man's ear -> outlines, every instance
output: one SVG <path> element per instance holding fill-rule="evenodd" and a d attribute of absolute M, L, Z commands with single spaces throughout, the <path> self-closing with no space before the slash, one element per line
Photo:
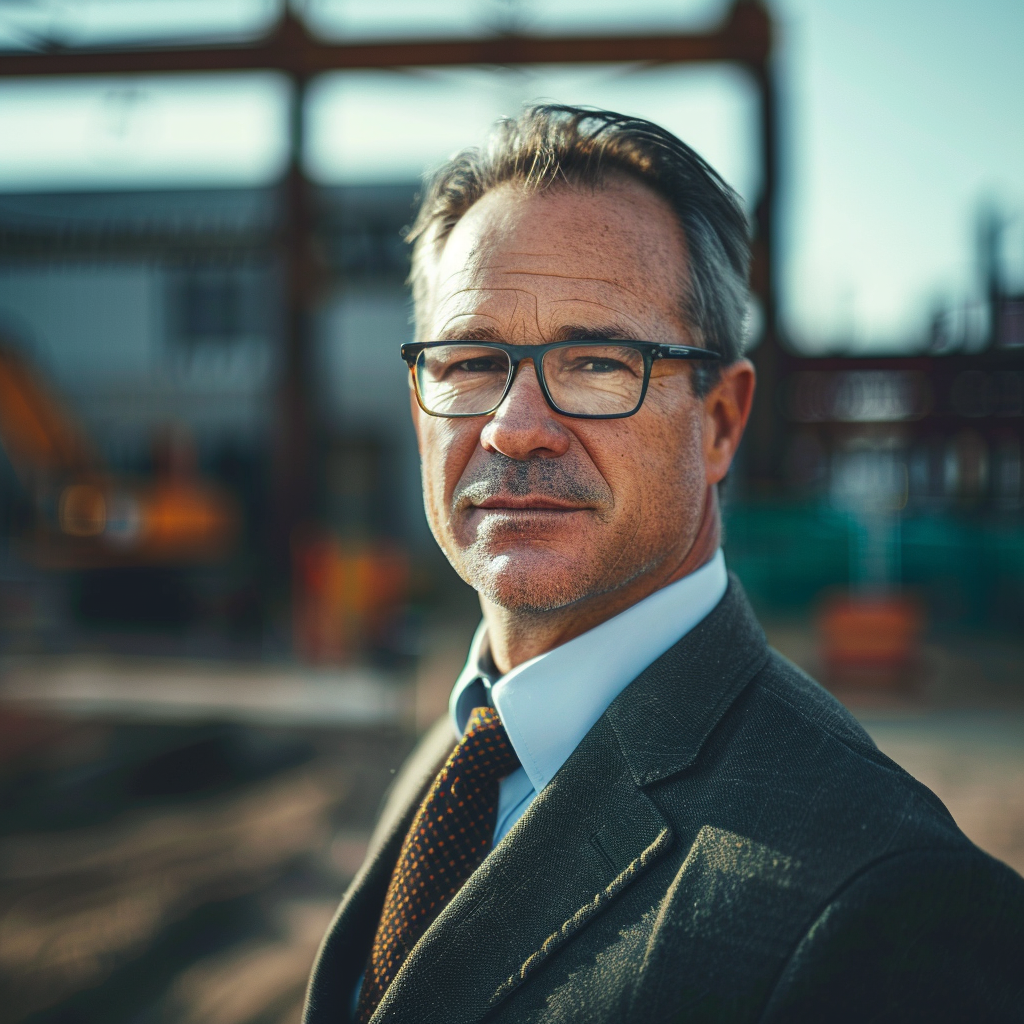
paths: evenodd
<path fill-rule="evenodd" d="M 718 382 L 704 398 L 704 452 L 707 484 L 717 484 L 725 477 L 739 444 L 751 410 L 755 387 L 755 372 L 752 363 L 746 359 L 740 359 L 722 368 Z"/>

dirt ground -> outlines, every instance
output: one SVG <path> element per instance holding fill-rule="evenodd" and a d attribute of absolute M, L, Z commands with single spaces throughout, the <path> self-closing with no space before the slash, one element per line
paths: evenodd
<path fill-rule="evenodd" d="M 297 1024 L 309 965 L 341 893 L 360 865 L 381 797 L 420 730 L 442 712 L 468 638 L 462 632 L 430 637 L 417 668 L 403 677 L 161 662 L 38 658 L 0 665 L 0 976 L 5 994 L 5 1019 L 15 1024 Z M 1024 650 L 1009 642 L 974 638 L 926 645 L 916 663 L 899 677 L 831 676 L 817 662 L 813 636 L 798 624 L 769 624 L 769 638 L 781 652 L 820 678 L 855 712 L 882 750 L 937 793 L 969 838 L 1024 873 Z"/>

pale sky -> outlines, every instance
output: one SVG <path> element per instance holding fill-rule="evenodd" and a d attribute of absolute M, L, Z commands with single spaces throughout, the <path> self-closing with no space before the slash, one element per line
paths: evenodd
<path fill-rule="evenodd" d="M 779 19 L 782 140 L 783 308 L 786 326 L 801 347 L 825 351 L 842 344 L 864 351 L 920 343 L 930 311 L 939 300 L 963 300 L 976 290 L 974 224 L 980 202 L 992 203 L 1014 219 L 1005 237 L 1011 282 L 1024 289 L 1024 3 L 1019 0 L 774 0 Z M 478 141 L 492 120 L 537 97 L 607 106 L 659 120 L 701 151 L 750 202 L 758 189 L 753 94 L 740 72 L 727 68 L 664 68 L 640 72 L 622 67 L 336 75 L 314 84 L 308 108 L 307 169 L 320 182 L 407 181 L 464 145 Z M 89 82 L 0 82 L 0 190 L 139 188 L 269 183 L 284 168 L 287 84 L 270 74 Z M 718 7 L 713 0 L 573 0 L 559 4 L 470 0 L 438 6 L 410 0 L 316 0 L 316 22 L 329 35 L 473 33 L 510 16 L 536 31 L 643 30 L 707 23 Z M 181 35 L 201 12 L 220 11 L 211 32 L 258 31 L 274 12 L 271 0 L 235 0 L 222 6 L 169 0 L 85 2 L 72 7 L 13 1 L 0 10 L 0 44 L 48 34 L 70 42 L 146 33 L 124 13 L 144 10 L 161 31 Z"/>
<path fill-rule="evenodd" d="M 992 201 L 1017 220 L 1007 238 L 1015 286 L 1024 289 L 1024 34 L 1024 4 L 1017 0 L 776 0 L 783 22 L 786 199 L 783 218 L 787 256 L 785 304 L 794 333 L 811 341 L 852 332 L 862 346 L 900 340 L 918 330 L 936 296 L 967 291 L 977 274 L 973 249 L 977 206 Z"/>

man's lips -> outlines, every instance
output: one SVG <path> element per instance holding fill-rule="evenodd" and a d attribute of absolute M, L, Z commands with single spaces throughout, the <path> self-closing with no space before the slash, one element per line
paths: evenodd
<path fill-rule="evenodd" d="M 479 502 L 475 502 L 469 507 L 487 510 L 540 511 L 572 512 L 584 511 L 585 507 L 551 497 L 526 495 L 524 496 L 496 495 Z"/>

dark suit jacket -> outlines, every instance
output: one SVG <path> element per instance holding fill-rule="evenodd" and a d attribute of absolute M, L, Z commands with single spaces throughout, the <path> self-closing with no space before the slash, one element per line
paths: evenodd
<path fill-rule="evenodd" d="M 711 615 L 648 668 L 620 694 L 504 840 L 493 850 L 415 946 L 381 1003 L 372 1021 L 449 1024 L 545 1022 L 1024 1021 L 1024 879 L 968 842 L 938 799 L 885 756 L 844 709 L 801 671 L 770 650 L 736 579 Z M 393 865 L 417 805 L 454 741 L 446 719 L 427 735 L 396 780 L 363 867 L 346 894 L 322 945 L 311 979 L 305 1019 L 310 1024 L 346 1022 L 353 987 L 363 969 Z"/>

